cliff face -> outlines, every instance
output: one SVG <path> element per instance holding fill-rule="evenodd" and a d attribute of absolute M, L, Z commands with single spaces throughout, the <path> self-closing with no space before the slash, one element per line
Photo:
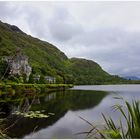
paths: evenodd
<path fill-rule="evenodd" d="M 107 79 L 111 78 L 113 77 L 106 72 L 96 63 L 90 60 L 80 59 L 75 58 L 73 59 L 68 59 L 68 57 L 56 47 L 48 42 L 42 41 L 29 35 L 28 35 L 22 31 L 17 27 L 13 25 L 10 25 L 6 23 L 0 22 L 0 59 L 5 56 L 10 56 L 14 55 L 17 48 L 20 48 L 23 54 L 29 57 L 29 64 L 31 65 L 33 74 L 46 76 L 47 75 L 55 77 L 57 82 L 60 83 L 70 83 L 74 82 L 77 84 L 91 84 L 100 83 L 104 82 L 106 78 Z M 0 68 L 0 72 L 1 74 L 1 70 Z"/>

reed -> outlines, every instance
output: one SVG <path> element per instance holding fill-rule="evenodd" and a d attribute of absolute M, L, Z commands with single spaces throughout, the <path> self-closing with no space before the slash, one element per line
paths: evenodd
<path fill-rule="evenodd" d="M 117 105 L 114 106 L 113 109 L 120 111 L 123 118 L 124 118 L 125 122 L 123 123 L 120 119 L 119 127 L 116 127 L 119 125 L 116 125 L 112 118 L 106 118 L 104 114 L 102 114 L 102 115 L 104 119 L 106 124 L 106 128 L 103 132 L 106 136 L 104 137 L 109 138 L 114 138 L 125 139 L 129 139 L 140 138 L 140 110 L 139 101 L 133 101 L 131 105 L 128 101 L 123 101 L 125 102 L 125 106 Z M 127 125 L 125 126 L 127 127 L 124 127 L 124 123 Z M 127 111 L 125 110 L 126 108 L 127 110 Z"/>
<path fill-rule="evenodd" d="M 123 118 L 117 121 L 119 121 L 119 125 L 118 123 L 116 124 L 111 117 L 109 117 L 107 118 L 103 113 L 102 115 L 105 122 L 104 128 L 100 129 L 97 126 L 91 125 L 92 127 L 89 132 L 83 133 L 87 134 L 88 138 L 96 138 L 113 139 L 136 139 L 140 138 L 140 104 L 139 104 L 140 102 L 136 100 L 131 102 L 133 103 L 131 105 L 128 101 L 122 100 L 124 101 L 124 105 L 114 105 L 113 108 L 116 112 L 116 110 L 120 112 L 121 112 L 122 117 Z M 88 122 L 88 121 L 82 118 L 84 121 Z M 124 119 L 124 121 L 121 120 Z M 81 132 L 80 134 L 82 134 Z M 98 134 L 98 138 L 97 136 Z"/>

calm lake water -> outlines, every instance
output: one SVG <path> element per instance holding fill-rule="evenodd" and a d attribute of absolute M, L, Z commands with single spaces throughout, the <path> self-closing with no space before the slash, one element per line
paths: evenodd
<path fill-rule="evenodd" d="M 44 114 L 50 113 L 54 113 L 56 115 L 52 115 L 48 118 L 44 118 L 40 119 L 36 118 L 20 118 L 17 124 L 8 129 L 9 136 L 13 138 L 21 138 L 30 139 L 28 138 L 36 139 L 36 138 L 40 139 L 44 138 L 45 139 L 58 138 L 56 139 L 63 138 L 85 138 L 85 135 L 76 135 L 76 133 L 87 131 L 91 128 L 86 122 L 79 118 L 79 116 L 89 121 L 96 125 L 103 125 L 104 123 L 101 113 L 103 113 L 108 116 L 111 116 L 116 122 L 121 116 L 118 111 L 114 112 L 112 111 L 111 106 L 117 103 L 122 104 L 121 100 L 114 99 L 113 97 L 120 97 L 120 96 L 129 101 L 132 101 L 132 99 L 140 100 L 140 85 L 108 85 L 104 86 L 76 86 L 70 90 L 63 92 L 55 92 L 37 97 L 33 98 L 25 97 L 21 99 L 17 100 L 13 99 L 13 101 L 5 102 L 0 101 L 1 107 L 1 112 L 5 112 L 8 117 L 7 126 L 14 123 L 18 119 L 16 116 L 10 115 L 13 112 L 18 110 L 19 111 L 23 108 L 25 104 L 31 105 L 29 110 L 37 111 L 44 110 Z"/>

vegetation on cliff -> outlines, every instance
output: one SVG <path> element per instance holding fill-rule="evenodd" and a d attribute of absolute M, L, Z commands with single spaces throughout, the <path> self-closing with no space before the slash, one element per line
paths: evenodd
<path fill-rule="evenodd" d="M 29 57 L 29 62 L 32 67 L 32 74 L 41 75 L 42 77 L 47 75 L 52 76 L 56 78 L 56 83 L 64 83 L 85 84 L 101 84 L 120 83 L 126 82 L 129 80 L 125 80 L 117 76 L 112 76 L 103 70 L 102 69 L 98 64 L 93 61 L 89 60 L 74 58 L 70 59 L 62 52 L 53 45 L 47 42 L 43 41 L 42 41 L 27 34 L 21 31 L 18 27 L 1 22 L 0 23 L 0 60 L 4 57 L 6 56 L 10 56 L 14 55 L 17 48 L 20 48 L 23 53 Z M 4 70 L 6 66 L 2 61 L 0 64 L 0 78 L 4 74 Z M 15 81 L 18 82 L 17 78 Z"/>

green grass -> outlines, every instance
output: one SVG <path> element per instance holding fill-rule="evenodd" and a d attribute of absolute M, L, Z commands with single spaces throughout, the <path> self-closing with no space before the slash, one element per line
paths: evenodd
<path fill-rule="evenodd" d="M 39 93 L 43 94 L 41 93 L 46 93 L 52 91 L 59 91 L 64 90 L 70 88 L 74 87 L 73 86 L 72 84 L 24 84 L 18 83 L 20 84 L 14 83 L 10 83 L 12 84 L 0 84 L 0 95 L 4 94 L 11 95 L 19 95 L 24 93 L 31 94 Z"/>

